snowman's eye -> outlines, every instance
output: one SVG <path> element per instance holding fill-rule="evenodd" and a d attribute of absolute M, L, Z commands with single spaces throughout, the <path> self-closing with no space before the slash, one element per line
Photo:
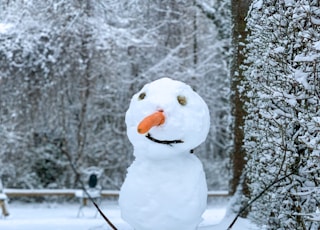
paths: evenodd
<path fill-rule="evenodd" d="M 177 95 L 177 99 L 180 105 L 185 106 L 187 104 L 187 100 L 185 96 L 183 96 L 179 95 L 178 97 Z"/>
<path fill-rule="evenodd" d="M 144 93 L 141 93 L 138 97 L 139 100 L 143 100 L 146 96 L 146 93 L 142 92 Z"/>

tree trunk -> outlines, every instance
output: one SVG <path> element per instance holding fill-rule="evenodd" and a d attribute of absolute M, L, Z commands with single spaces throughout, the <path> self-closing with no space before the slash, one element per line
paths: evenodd
<path fill-rule="evenodd" d="M 243 130 L 245 111 L 243 107 L 244 105 L 243 99 L 244 99 L 239 91 L 238 87 L 243 79 L 243 70 L 241 69 L 244 59 L 243 51 L 244 47 L 242 44 L 245 44 L 247 35 L 245 18 L 247 14 L 250 4 L 250 0 L 233 0 L 231 5 L 233 25 L 232 38 L 232 43 L 234 51 L 233 61 L 231 68 L 231 84 L 232 96 L 231 100 L 232 106 L 232 114 L 234 118 L 233 127 L 234 148 L 231 156 L 232 166 L 232 178 L 230 182 L 230 194 L 234 194 L 241 182 L 241 177 L 246 162 L 245 159 L 245 151 L 243 147 L 243 143 L 244 135 Z M 244 182 L 242 186 L 244 194 L 247 190 L 247 187 Z"/>

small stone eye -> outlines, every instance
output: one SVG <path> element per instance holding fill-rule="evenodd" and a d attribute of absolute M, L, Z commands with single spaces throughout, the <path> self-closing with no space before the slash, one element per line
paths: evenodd
<path fill-rule="evenodd" d="M 181 95 L 177 96 L 177 99 L 180 105 L 185 106 L 187 104 L 187 100 L 185 96 L 179 96 Z"/>
<path fill-rule="evenodd" d="M 139 100 L 143 100 L 146 96 L 146 93 L 142 92 L 144 93 L 141 93 L 138 97 Z"/>

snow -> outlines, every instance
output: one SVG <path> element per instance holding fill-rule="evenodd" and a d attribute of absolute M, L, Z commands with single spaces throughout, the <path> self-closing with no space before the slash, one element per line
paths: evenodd
<path fill-rule="evenodd" d="M 285 48 L 282 46 L 278 47 L 277 47 L 274 49 L 274 53 L 284 53 L 285 52 Z"/>
<path fill-rule="evenodd" d="M 300 54 L 298 55 L 296 55 L 294 59 L 294 62 L 314 62 L 318 57 L 319 59 L 319 54 L 308 55 Z"/>
<path fill-rule="evenodd" d="M 203 170 L 199 159 L 189 153 L 184 157 L 175 157 L 164 164 L 156 161 L 154 164 L 146 160 L 137 160 L 130 166 L 126 180 L 121 189 L 119 200 L 123 218 L 140 230 L 145 229 L 160 230 L 164 229 L 168 230 L 183 229 L 185 230 L 190 229 L 194 230 L 201 221 L 201 216 L 206 208 L 207 189 Z"/>
<path fill-rule="evenodd" d="M 286 102 L 293 107 L 295 107 L 297 105 L 297 101 L 294 97 L 293 99 L 286 99 Z"/>
<path fill-rule="evenodd" d="M 313 47 L 317 50 L 319 51 L 320 49 L 320 41 L 316 41 L 318 42 L 315 42 Z"/>
<path fill-rule="evenodd" d="M 121 188 L 119 202 L 121 209 L 122 217 L 136 229 L 143 230 L 174 230 L 178 229 L 195 230 L 201 221 L 201 217 L 206 208 L 207 196 L 207 187 L 204 170 L 200 161 L 194 154 L 190 154 L 190 151 L 205 141 L 210 128 L 210 117 L 208 107 L 201 97 L 189 86 L 182 82 L 166 78 L 162 78 L 144 86 L 138 93 L 133 96 L 126 116 L 127 134 L 134 147 L 135 160 L 129 168 L 125 181 Z"/>
<path fill-rule="evenodd" d="M 316 123 L 320 124 L 320 117 L 314 117 L 312 118 Z"/>
<path fill-rule="evenodd" d="M 285 2 L 284 0 L 285 4 L 287 7 L 292 6 L 296 3 L 295 2 L 294 0 L 285 0 Z"/>
<path fill-rule="evenodd" d="M 9 204 L 9 208 L 10 216 L 5 218 L 0 218 L 0 229 L 3 230 L 71 230 L 109 230 L 111 229 L 103 219 L 96 212 L 95 208 L 90 205 L 84 208 L 81 217 L 76 217 L 79 210 L 79 204 L 73 203 L 65 203 L 61 204 L 53 203 L 28 203 L 14 202 Z M 197 230 L 225 230 L 233 220 L 233 216 L 231 216 L 224 218 L 226 211 L 226 204 L 219 202 L 216 204 L 210 204 L 203 215 L 204 219 Z M 120 218 L 120 211 L 116 201 L 110 201 L 104 200 L 100 205 L 102 210 L 117 228 L 119 230 L 134 230 Z M 240 218 L 231 230 L 257 230 L 259 229 L 247 220 Z"/>
<path fill-rule="evenodd" d="M 47 203 L 33 204 L 14 203 L 9 205 L 10 216 L 4 219 L 0 220 L 0 229 L 5 230 L 54 230 L 58 229 L 60 230 L 75 229 L 79 230 L 100 229 L 109 229 L 104 220 L 99 216 L 97 214 L 93 206 L 88 206 L 82 210 L 82 216 L 78 217 L 77 216 L 79 210 L 80 204 L 51 204 Z M 101 205 L 101 207 L 105 213 L 117 226 L 121 230 L 129 230 L 130 228 L 125 222 L 120 219 L 119 210 L 115 203 L 111 203 Z"/>
<path fill-rule="evenodd" d="M 1 33 L 5 33 L 14 25 L 10 24 L 0 23 L 0 35 Z"/>
<path fill-rule="evenodd" d="M 261 0 L 257 0 L 259 1 L 254 2 L 252 8 L 261 9 L 263 5 L 263 1 Z"/>
<path fill-rule="evenodd" d="M 310 89 L 311 87 L 309 83 L 308 84 L 308 79 L 309 73 L 307 73 L 302 70 L 299 69 L 295 71 L 294 76 L 295 80 L 301 84 L 307 89 Z"/>
<path fill-rule="evenodd" d="M 320 212 L 319 207 L 317 207 L 315 212 L 313 213 L 302 214 L 298 213 L 295 213 L 292 215 L 301 216 L 305 218 L 310 221 L 313 221 L 320 222 Z"/>
<path fill-rule="evenodd" d="M 320 19 L 319 19 L 315 17 L 312 17 L 311 15 L 311 22 L 314 24 L 319 26 L 320 24 Z"/>
<path fill-rule="evenodd" d="M 187 85 L 181 82 L 167 78 L 163 78 L 146 85 L 137 93 L 132 97 L 130 105 L 126 115 L 127 134 L 135 149 L 134 154 L 136 157 L 140 156 L 157 159 L 166 157 L 170 158 L 175 155 L 187 152 L 204 142 L 208 133 L 210 126 L 210 118 L 208 108 L 202 98 Z M 165 117 L 165 123 L 160 126 L 152 128 L 149 133 L 155 138 L 162 140 L 184 140 L 183 144 L 168 145 L 158 144 L 147 140 L 144 135 L 138 134 L 137 129 L 138 125 L 145 117 L 150 115 L 159 110 L 163 111 Z M 180 105 L 177 100 L 177 96 L 184 96 L 188 103 L 184 106 Z M 146 96 L 142 100 L 139 97 L 143 92 Z"/>

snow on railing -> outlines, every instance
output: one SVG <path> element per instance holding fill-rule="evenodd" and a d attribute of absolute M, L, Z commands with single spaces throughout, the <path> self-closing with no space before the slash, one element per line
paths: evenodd
<path fill-rule="evenodd" d="M 4 193 L 9 197 L 31 196 L 75 196 L 76 192 L 82 189 L 16 189 L 8 188 L 3 190 Z M 221 190 L 223 191 L 208 191 L 208 196 L 211 197 L 224 197 L 229 196 L 229 192 L 227 191 Z M 120 191 L 116 190 L 102 190 L 101 192 L 101 196 L 103 197 L 118 196 Z"/>
<path fill-rule="evenodd" d="M 229 192 L 230 191 L 224 190 L 220 190 L 218 191 L 208 191 L 208 196 L 211 197 L 211 196 L 214 197 L 226 197 L 230 195 Z"/>
<path fill-rule="evenodd" d="M 77 191 L 82 190 L 80 189 L 16 189 L 6 188 L 8 189 L 4 189 L 4 193 L 8 196 L 10 197 L 29 196 L 75 196 L 75 195 Z M 101 192 L 101 196 L 106 196 L 104 197 L 111 196 L 117 196 L 119 195 L 119 191 L 115 190 L 102 190 Z"/>

